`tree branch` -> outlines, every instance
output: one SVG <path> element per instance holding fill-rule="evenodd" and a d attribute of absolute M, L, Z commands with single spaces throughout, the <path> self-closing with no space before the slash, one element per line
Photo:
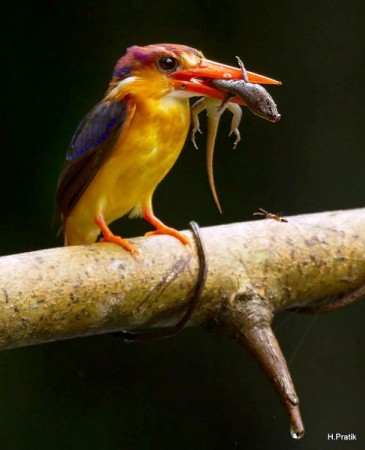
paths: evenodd
<path fill-rule="evenodd" d="M 271 328 L 272 317 L 276 310 L 296 308 L 308 312 L 330 310 L 346 304 L 364 294 L 365 274 L 365 209 L 290 217 L 286 223 L 267 220 L 205 228 L 201 232 L 207 252 L 208 276 L 202 294 L 189 325 L 206 327 L 217 333 L 229 336 L 246 346 L 258 361 L 277 390 L 291 419 L 292 435 L 299 438 L 304 432 L 298 405 L 299 401 L 284 358 Z M 115 245 L 105 244 L 50 249 L 0 258 L 0 348 L 4 349 L 81 336 L 123 330 L 170 325 L 177 321 L 186 309 L 196 285 L 199 265 L 195 244 L 184 246 L 177 240 L 166 236 L 131 239 L 141 251 L 142 256 L 133 256 Z"/>

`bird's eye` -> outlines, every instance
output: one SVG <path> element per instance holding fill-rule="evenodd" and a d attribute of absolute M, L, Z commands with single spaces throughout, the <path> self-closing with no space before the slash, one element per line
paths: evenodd
<path fill-rule="evenodd" d="M 177 59 L 170 57 L 164 56 L 159 58 L 156 62 L 158 68 L 164 72 L 171 72 L 175 70 L 178 66 L 178 62 Z"/>

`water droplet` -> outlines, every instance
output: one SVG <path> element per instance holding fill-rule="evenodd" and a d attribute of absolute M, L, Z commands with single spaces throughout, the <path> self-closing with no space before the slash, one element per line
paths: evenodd
<path fill-rule="evenodd" d="M 290 428 L 290 433 L 293 439 L 299 440 L 299 439 L 303 438 L 305 431 L 304 429 L 300 430 L 295 429 L 293 425 L 291 425 Z"/>

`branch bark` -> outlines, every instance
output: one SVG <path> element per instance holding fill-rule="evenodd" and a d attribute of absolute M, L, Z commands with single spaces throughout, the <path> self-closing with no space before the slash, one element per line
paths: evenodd
<path fill-rule="evenodd" d="M 291 419 L 293 436 L 301 437 L 304 431 L 300 416 L 297 396 L 284 358 L 271 328 L 272 315 L 279 309 L 318 310 L 323 306 L 347 304 L 338 300 L 341 296 L 355 291 L 365 284 L 365 209 L 289 217 L 287 223 L 266 220 L 205 228 L 200 231 L 206 248 L 208 263 L 208 275 L 204 289 L 189 325 L 207 327 L 215 332 L 229 336 L 246 346 L 258 361 L 277 390 Z M 166 236 L 131 239 L 141 251 L 141 256 L 134 256 L 111 244 L 100 244 L 51 249 L 0 258 L 0 348 L 3 349 L 80 336 L 124 330 L 170 325 L 180 318 L 187 306 L 196 283 L 199 265 L 195 244 L 184 246 L 177 240 Z"/>

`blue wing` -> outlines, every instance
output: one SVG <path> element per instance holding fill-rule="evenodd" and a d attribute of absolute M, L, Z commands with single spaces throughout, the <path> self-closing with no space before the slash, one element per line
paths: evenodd
<path fill-rule="evenodd" d="M 101 102 L 94 107 L 85 117 L 78 127 L 71 141 L 66 157 L 67 162 L 60 176 L 57 189 L 56 200 L 57 210 L 62 214 L 64 221 L 68 216 L 74 207 L 95 176 L 97 172 L 112 150 L 117 137 L 119 136 L 122 129 L 133 112 L 130 101 L 124 99 L 120 101 L 111 101 Z"/>
<path fill-rule="evenodd" d="M 107 141 L 124 122 L 126 113 L 127 106 L 125 101 L 109 101 L 99 103 L 90 111 L 79 125 L 71 141 L 66 157 L 66 161 L 72 161 L 89 151 L 99 147 Z"/>

